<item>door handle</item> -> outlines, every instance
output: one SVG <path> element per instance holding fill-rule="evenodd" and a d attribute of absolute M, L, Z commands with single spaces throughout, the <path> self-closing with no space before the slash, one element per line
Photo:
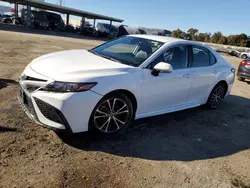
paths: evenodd
<path fill-rule="evenodd" d="M 183 75 L 184 78 L 188 78 L 192 75 L 188 73 L 188 74 Z"/>
<path fill-rule="evenodd" d="M 215 70 L 211 73 L 216 74 L 218 73 L 217 70 Z"/>

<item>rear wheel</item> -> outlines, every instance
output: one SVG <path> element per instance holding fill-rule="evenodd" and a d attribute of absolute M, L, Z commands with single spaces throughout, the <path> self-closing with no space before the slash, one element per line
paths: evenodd
<path fill-rule="evenodd" d="M 241 81 L 245 81 L 245 78 L 239 77 L 238 76 L 238 80 Z"/>
<path fill-rule="evenodd" d="M 104 135 L 114 134 L 115 133 L 119 132 L 124 129 L 130 124 L 133 119 L 133 107 L 132 103 L 129 98 L 125 95 L 121 93 L 114 93 L 116 94 L 111 94 L 106 96 L 97 104 L 92 113 L 90 120 L 90 130 L 93 130 Z"/>
<path fill-rule="evenodd" d="M 211 109 L 214 109 L 218 108 L 221 102 L 225 96 L 226 92 L 226 88 L 224 84 L 217 84 L 212 91 L 210 95 L 206 104 L 207 107 Z"/>

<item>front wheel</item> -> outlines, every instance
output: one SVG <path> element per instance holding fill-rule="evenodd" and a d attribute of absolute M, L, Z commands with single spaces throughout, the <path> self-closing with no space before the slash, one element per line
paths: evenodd
<path fill-rule="evenodd" d="M 125 95 L 121 93 L 117 93 L 115 94 L 110 94 L 106 96 L 98 102 L 91 115 L 90 120 L 90 130 L 93 130 L 104 135 L 112 134 L 117 133 L 124 129 L 130 124 L 133 119 L 134 115 L 133 114 L 133 107 L 132 103 L 129 98 Z"/>
<path fill-rule="evenodd" d="M 210 94 L 210 95 L 206 104 L 207 107 L 211 109 L 215 109 L 218 108 L 221 102 L 225 96 L 226 92 L 226 88 L 223 84 L 220 84 L 216 85 Z"/>

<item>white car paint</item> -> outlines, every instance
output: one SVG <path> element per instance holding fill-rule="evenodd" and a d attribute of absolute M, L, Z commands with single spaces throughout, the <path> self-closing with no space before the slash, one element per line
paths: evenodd
<path fill-rule="evenodd" d="M 136 119 L 177 111 L 198 106 L 206 103 L 209 95 L 216 84 L 221 81 L 226 81 L 228 85 L 228 89 L 227 94 L 229 94 L 234 81 L 234 75 L 230 70 L 234 67 L 229 63 L 214 50 L 208 46 L 195 42 L 159 36 L 141 35 L 131 35 L 134 37 L 144 38 L 164 42 L 162 46 L 138 67 L 131 66 L 112 61 L 95 55 L 85 50 L 74 50 L 58 52 L 42 56 L 32 61 L 25 69 L 20 78 L 20 85 L 26 95 L 31 98 L 36 114 L 38 123 L 57 129 L 65 129 L 69 127 L 53 122 L 43 116 L 35 101 L 36 98 L 41 100 L 60 110 L 64 115 L 73 133 L 79 132 L 88 131 L 89 120 L 92 112 L 97 103 L 107 94 L 116 90 L 127 90 L 135 96 L 137 103 L 137 108 L 135 118 Z M 209 49 L 212 54 L 217 58 L 217 64 L 208 67 L 190 68 L 175 70 L 170 73 L 160 73 L 159 76 L 153 76 L 150 69 L 145 68 L 149 63 L 164 51 L 174 45 L 184 45 L 194 45 Z M 27 91 L 27 87 L 32 84 L 36 86 L 42 87 L 54 81 L 77 82 L 97 82 L 98 84 L 88 91 L 73 93 L 56 93 L 38 90 L 31 92 Z M 46 82 L 34 81 L 25 80 L 24 75 L 39 79 L 46 80 Z M 24 106 L 24 108 L 30 117 L 34 118 Z"/>

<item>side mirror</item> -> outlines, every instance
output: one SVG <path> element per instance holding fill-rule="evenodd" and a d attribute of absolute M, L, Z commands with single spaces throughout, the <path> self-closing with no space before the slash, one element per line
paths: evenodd
<path fill-rule="evenodd" d="M 160 72 L 165 73 L 169 73 L 173 71 L 173 68 L 171 64 L 164 62 L 160 62 L 154 66 L 152 73 L 153 74 L 151 75 L 158 76 Z"/>

